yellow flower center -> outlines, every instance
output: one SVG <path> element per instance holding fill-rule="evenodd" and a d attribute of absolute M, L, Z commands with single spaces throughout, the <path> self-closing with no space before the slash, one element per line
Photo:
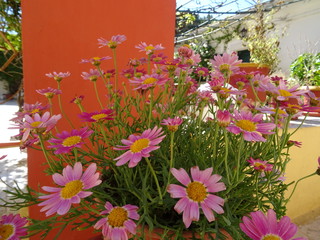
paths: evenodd
<path fill-rule="evenodd" d="M 284 110 L 280 109 L 273 109 L 272 111 L 276 113 L 277 111 L 278 113 L 279 114 L 286 114 L 286 112 Z"/>
<path fill-rule="evenodd" d="M 31 114 L 34 114 L 39 112 L 39 109 L 35 109 L 31 111 Z"/>
<path fill-rule="evenodd" d="M 169 131 L 174 132 L 176 132 L 178 129 L 178 125 L 168 125 L 167 127 Z"/>
<path fill-rule="evenodd" d="M 2 240 L 6 240 L 10 238 L 14 232 L 14 227 L 10 224 L 3 224 L 5 225 L 0 225 L 0 239 Z"/>
<path fill-rule="evenodd" d="M 190 199 L 196 202 L 202 202 L 205 198 L 206 200 L 207 194 L 207 190 L 205 186 L 201 183 L 196 181 L 189 183 L 186 189 L 187 194 Z"/>
<path fill-rule="evenodd" d="M 201 76 L 205 74 L 205 71 L 201 70 L 200 71 L 199 69 L 198 74 Z"/>
<path fill-rule="evenodd" d="M 102 58 L 98 57 L 93 57 L 92 59 L 95 61 L 98 61 Z"/>
<path fill-rule="evenodd" d="M 289 91 L 281 89 L 280 88 L 279 92 L 281 96 L 286 97 L 292 96 L 292 95 Z"/>
<path fill-rule="evenodd" d="M 144 50 L 149 51 L 153 51 L 154 49 L 154 47 L 150 45 L 144 48 L 146 49 Z"/>
<path fill-rule="evenodd" d="M 271 234 L 269 234 L 265 236 L 260 240 L 281 240 L 283 239 L 278 236 Z"/>
<path fill-rule="evenodd" d="M 33 122 L 30 124 L 31 126 L 36 128 L 37 127 L 43 122 L 41 121 L 37 121 Z"/>
<path fill-rule="evenodd" d="M 65 186 L 61 191 L 61 197 L 65 199 L 69 199 L 78 194 L 83 189 L 83 185 L 82 181 L 78 180 L 73 180 L 75 181 L 68 182 Z"/>
<path fill-rule="evenodd" d="M 108 216 L 108 223 L 113 227 L 123 227 L 126 220 L 128 220 L 128 213 L 124 208 L 120 207 L 115 207 L 110 213 Z"/>
<path fill-rule="evenodd" d="M 246 131 L 252 132 L 256 130 L 256 126 L 255 123 L 249 120 L 240 120 L 236 123 L 236 127 L 237 126 Z"/>
<path fill-rule="evenodd" d="M 222 64 L 222 66 L 221 64 L 219 68 L 221 72 L 228 72 L 230 69 L 230 65 L 228 64 Z"/>
<path fill-rule="evenodd" d="M 158 79 L 152 77 L 145 79 L 143 82 L 143 84 L 152 84 L 158 81 Z"/>
<path fill-rule="evenodd" d="M 264 164 L 257 162 L 255 163 L 254 164 L 255 167 L 259 167 L 263 165 L 264 165 Z"/>
<path fill-rule="evenodd" d="M 91 117 L 93 119 L 97 121 L 99 121 L 99 120 L 104 118 L 108 116 L 107 115 L 103 113 L 99 114 L 96 114 Z"/>
<path fill-rule="evenodd" d="M 62 144 L 63 146 L 68 147 L 75 145 L 81 141 L 81 137 L 79 136 L 72 136 L 67 138 L 62 142 Z"/>
<path fill-rule="evenodd" d="M 144 139 L 139 139 L 134 142 L 130 147 L 131 152 L 135 153 L 139 152 L 145 148 L 149 146 L 150 140 L 146 138 L 142 138 Z"/>
<path fill-rule="evenodd" d="M 227 93 L 230 92 L 231 92 L 231 90 L 227 88 L 223 87 L 221 87 L 221 90 Z"/>
<path fill-rule="evenodd" d="M 53 98 L 54 94 L 55 93 L 49 92 L 43 94 L 48 98 Z"/>

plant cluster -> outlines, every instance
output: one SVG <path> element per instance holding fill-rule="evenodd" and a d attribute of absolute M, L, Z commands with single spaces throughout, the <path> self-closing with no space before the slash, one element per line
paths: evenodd
<path fill-rule="evenodd" d="M 273 16 L 278 9 L 275 8 L 266 13 L 264 7 L 264 5 L 258 2 L 255 6 L 256 10 L 256 14 L 251 14 L 246 20 L 245 24 L 247 25 L 245 33 L 238 36 L 243 40 L 243 44 L 247 47 L 250 52 L 250 60 L 255 63 L 260 64 L 265 64 L 269 66 L 272 73 L 276 71 L 278 67 L 280 61 L 278 57 L 279 49 L 280 51 L 279 44 L 280 44 L 279 40 L 280 36 L 275 32 L 275 26 L 273 22 L 272 23 Z"/>
<path fill-rule="evenodd" d="M 295 80 L 301 85 L 314 86 L 320 86 L 320 53 L 315 54 L 309 53 L 303 53 L 305 54 L 301 54 L 298 58 L 294 60 L 290 66 L 291 71 L 290 76 Z"/>
<path fill-rule="evenodd" d="M 57 88 L 38 89 L 38 93 L 46 97 L 47 103 L 26 104 L 13 120 L 21 131 L 22 148 L 31 147 L 43 152 L 47 165 L 46 173 L 52 176 L 52 185 L 43 187 L 39 192 L 29 187 L 27 193 L 17 189 L 8 192 L 10 201 L 3 200 L 2 206 L 17 208 L 25 206 L 39 205 L 47 217 L 45 220 L 29 219 L 28 235 L 41 234 L 45 238 L 50 231 L 58 227 L 62 230 L 69 225 L 74 231 L 91 228 L 101 232 L 105 239 L 121 240 L 133 237 L 144 240 L 152 229 L 161 228 L 159 235 L 164 239 L 186 239 L 183 234 L 187 229 L 195 239 L 213 238 L 224 239 L 229 235 L 236 239 L 292 239 L 297 229 L 285 215 L 286 205 L 290 198 L 284 197 L 289 185 L 284 180 L 286 166 L 290 159 L 289 149 L 301 145 L 292 139 L 295 131 L 289 132 L 290 119 L 301 115 L 303 111 L 317 111 L 319 107 L 289 102 L 307 94 L 308 90 L 298 90 L 298 86 L 289 88 L 283 79 L 264 76 L 256 72 L 234 78 L 239 72 L 239 60 L 235 54 L 216 56 L 211 60 L 212 68 L 198 68 L 200 57 L 188 46 L 179 47 L 177 59 L 169 59 L 159 52 L 163 46 L 141 43 L 135 47 L 146 54 L 146 58 L 129 60 L 130 68 L 118 71 L 116 61 L 116 51 L 127 38 L 123 35 L 116 35 L 109 40 L 99 39 L 100 46 L 110 48 L 113 54 L 114 68 L 102 68 L 112 57 L 96 57 L 81 60 L 85 64 L 91 64 L 94 68 L 82 73 L 83 80 L 91 81 L 96 92 L 97 106 L 94 112 L 86 111 L 86 97 L 76 96 L 72 101 L 78 108 L 79 123 L 72 123 L 63 109 L 62 99 L 64 80 L 70 73 L 54 72 L 46 75 L 57 83 Z M 207 78 L 207 89 L 200 91 L 197 83 L 191 76 L 197 74 Z M 0 228 L 8 235 L 0 234 L 5 239 L 15 233 L 8 224 L 0 222 Z M 57 124 L 61 118 L 67 118 L 72 129 Z M 248 88 L 255 92 L 255 101 L 246 97 Z M 59 103 L 61 113 L 53 112 L 52 105 Z M 104 87 L 106 97 L 100 97 L 98 87 Z M 265 92 L 264 98 L 258 95 Z M 123 80 L 121 87 L 119 78 Z"/>

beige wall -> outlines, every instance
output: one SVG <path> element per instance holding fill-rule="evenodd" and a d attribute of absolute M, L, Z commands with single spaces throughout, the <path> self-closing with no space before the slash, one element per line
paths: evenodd
<path fill-rule="evenodd" d="M 292 147 L 290 154 L 292 159 L 287 166 L 286 179 L 287 183 L 297 180 L 316 171 L 318 164 L 317 160 L 320 155 L 320 127 L 306 127 L 298 130 L 291 138 L 291 140 L 300 141 L 302 142 L 302 148 Z M 293 219 L 297 219 L 303 217 L 303 215 L 312 213 L 320 208 L 320 176 L 316 175 L 304 180 L 299 183 L 295 192 L 287 206 L 288 208 L 287 215 Z M 294 185 L 294 184 L 289 188 L 288 197 Z"/>

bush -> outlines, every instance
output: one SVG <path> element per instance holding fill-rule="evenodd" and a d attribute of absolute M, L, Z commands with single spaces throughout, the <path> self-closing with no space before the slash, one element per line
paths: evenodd
<path fill-rule="evenodd" d="M 290 66 L 291 72 L 291 77 L 297 81 L 300 85 L 307 85 L 320 86 L 320 53 L 315 54 L 309 53 L 303 53 L 305 54 L 301 54 L 297 59 L 296 58 Z"/>

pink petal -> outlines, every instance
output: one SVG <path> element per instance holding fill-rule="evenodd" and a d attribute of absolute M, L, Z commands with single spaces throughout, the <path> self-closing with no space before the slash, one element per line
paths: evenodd
<path fill-rule="evenodd" d="M 180 198 L 185 197 L 187 196 L 186 191 L 187 190 L 183 187 L 179 185 L 174 184 L 170 184 L 167 189 L 167 191 L 171 194 L 169 195 L 173 198 Z"/>
<path fill-rule="evenodd" d="M 172 169 L 170 170 L 174 177 L 180 182 L 184 185 L 187 186 L 191 181 L 189 176 L 186 171 L 182 168 L 178 169 L 180 170 L 174 168 L 170 168 Z"/>

